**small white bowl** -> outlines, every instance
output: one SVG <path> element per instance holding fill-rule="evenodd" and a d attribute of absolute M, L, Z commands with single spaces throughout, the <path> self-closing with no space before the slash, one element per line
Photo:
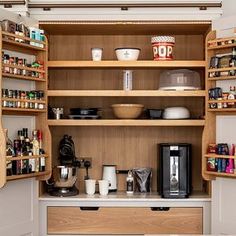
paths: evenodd
<path fill-rule="evenodd" d="M 115 50 L 117 58 L 120 61 L 136 61 L 138 58 L 139 54 L 141 50 L 142 49 L 136 48 L 116 48 Z"/>

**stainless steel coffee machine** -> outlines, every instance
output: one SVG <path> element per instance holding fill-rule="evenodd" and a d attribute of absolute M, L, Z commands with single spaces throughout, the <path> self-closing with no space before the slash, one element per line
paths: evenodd
<path fill-rule="evenodd" d="M 76 159 L 75 154 L 75 150 L 74 143 L 71 136 L 65 134 L 59 144 L 59 161 L 60 165 L 54 167 L 51 181 L 47 182 L 49 194 L 53 196 L 73 196 L 78 194 L 79 192 L 75 185 L 77 179 L 77 175 L 78 169 L 80 166 L 80 161 Z"/>
<path fill-rule="evenodd" d="M 191 169 L 191 144 L 181 143 L 163 143 L 159 145 L 159 192 L 162 197 L 167 198 L 184 198 L 188 197 L 191 192 L 191 174 L 192 176 Z"/>

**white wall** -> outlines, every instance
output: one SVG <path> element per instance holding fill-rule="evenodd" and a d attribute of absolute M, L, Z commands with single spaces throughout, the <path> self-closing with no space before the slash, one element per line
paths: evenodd
<path fill-rule="evenodd" d="M 127 10 L 123 11 L 120 7 L 104 8 L 89 7 L 83 8 L 69 8 L 53 8 L 49 11 L 45 11 L 41 8 L 33 8 L 29 9 L 30 15 L 41 21 L 58 20 L 69 20 L 67 21 L 76 20 L 108 20 L 106 21 L 116 20 L 122 21 L 129 20 L 191 20 L 210 20 L 218 18 L 221 15 L 222 11 L 219 7 L 210 7 L 206 10 L 201 10 L 197 7 L 179 8 L 181 7 L 167 7 L 163 8 L 153 7 L 131 7 Z M 80 1 L 72 0 L 69 1 L 65 0 L 31 0 L 30 3 L 33 4 L 40 3 L 55 4 L 69 4 L 73 3 L 88 4 L 114 4 L 116 3 L 123 4 L 121 3 L 132 4 L 165 3 L 213 3 L 211 2 L 218 3 L 221 1 L 219 0 L 161 0 L 93 0 L 84 0 Z"/>
<path fill-rule="evenodd" d="M 235 202 L 236 194 L 236 180 L 228 178 L 218 178 L 214 181 L 212 181 L 212 234 L 227 234 L 236 235 L 236 228 L 235 224 L 236 220 L 236 206 Z M 213 28 L 218 30 L 217 37 L 225 37 L 234 35 L 233 32 L 236 25 L 236 0 L 223 0 L 223 17 L 213 22 Z M 216 142 L 232 143 L 236 144 L 236 116 L 217 116 L 217 123 Z M 226 92 L 230 85 L 236 85 L 236 81 L 222 81 L 217 83 L 217 86 L 222 87 Z"/>
<path fill-rule="evenodd" d="M 223 18 L 224 17 L 234 15 L 236 14 L 236 1 L 234 0 L 222 0 Z"/>

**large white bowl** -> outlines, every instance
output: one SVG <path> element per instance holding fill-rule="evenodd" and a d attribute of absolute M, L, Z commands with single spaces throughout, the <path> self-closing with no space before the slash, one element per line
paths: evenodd
<path fill-rule="evenodd" d="M 136 61 L 138 58 L 139 54 L 141 50 L 142 49 L 136 48 L 116 48 L 115 50 L 117 58 L 120 61 Z"/>
<path fill-rule="evenodd" d="M 170 107 L 165 109 L 163 115 L 163 119 L 186 119 L 190 118 L 190 113 L 188 109 L 184 107 Z"/>

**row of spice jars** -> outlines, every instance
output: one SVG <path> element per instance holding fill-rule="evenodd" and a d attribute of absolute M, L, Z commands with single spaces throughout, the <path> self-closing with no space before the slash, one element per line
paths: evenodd
<path fill-rule="evenodd" d="M 39 47 L 43 48 L 44 46 L 43 44 L 32 41 L 29 41 L 29 40 L 16 37 L 17 36 L 27 37 L 36 40 L 41 41 L 45 41 L 45 37 L 44 30 L 33 27 L 29 27 L 22 23 L 18 23 L 8 20 L 4 20 L 0 22 L 0 25 L 3 31 L 5 31 L 16 35 L 5 35 L 4 33 L 3 37 L 9 40 L 13 40 L 17 42 L 24 43 Z"/>
<path fill-rule="evenodd" d="M 236 41 L 235 39 L 225 39 L 227 40 L 222 41 L 224 40 L 220 41 L 211 41 L 208 43 L 208 47 L 222 46 L 227 45 L 234 44 Z"/>
<path fill-rule="evenodd" d="M 236 103 L 234 102 L 230 102 L 225 100 L 232 100 L 236 99 L 236 90 L 235 86 L 230 86 L 230 91 L 228 92 L 224 92 L 223 93 L 222 88 L 218 87 L 209 89 L 208 94 L 209 92 L 209 100 L 217 100 L 217 103 L 209 103 L 209 108 L 212 109 L 232 108 L 234 108 L 236 107 Z"/>
<path fill-rule="evenodd" d="M 236 63 L 236 48 L 233 48 L 231 54 L 222 56 L 220 55 L 218 55 L 211 57 L 210 62 L 209 69 L 215 69 L 222 68 L 226 68 L 226 70 L 209 72 L 209 77 L 211 78 L 225 76 L 236 76 L 236 69 L 235 71 Z M 232 69 L 230 68 L 231 66 L 232 68 Z"/>
<path fill-rule="evenodd" d="M 4 89 L 3 87 L 2 92 L 2 96 L 3 98 L 12 99 L 19 99 L 22 101 L 6 100 L 3 99 L 2 105 L 3 107 L 18 108 L 40 109 L 44 109 L 45 107 L 44 103 L 39 102 L 42 101 L 43 101 L 44 95 L 44 91 L 40 90 L 36 91 L 37 90 L 28 91 L 16 90 Z M 32 102 L 29 101 L 32 100 Z"/>
<path fill-rule="evenodd" d="M 8 73 L 16 75 L 29 76 L 38 78 L 42 78 L 44 77 L 44 73 L 39 72 L 35 71 L 31 71 L 27 70 L 27 67 L 32 68 L 39 69 L 43 69 L 43 62 L 39 61 L 36 61 L 32 63 L 31 64 L 27 63 L 27 59 L 23 58 L 15 57 L 8 55 L 10 54 L 5 54 L 3 51 L 2 55 L 3 67 L 3 73 Z M 19 66 L 26 67 L 21 69 L 22 68 L 11 67 L 7 65 Z"/>

